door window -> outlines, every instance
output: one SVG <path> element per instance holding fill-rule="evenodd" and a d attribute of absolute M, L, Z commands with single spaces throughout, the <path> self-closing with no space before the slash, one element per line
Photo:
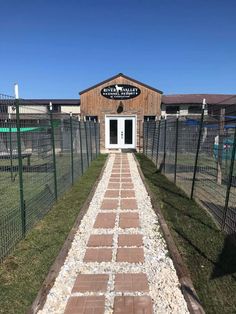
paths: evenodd
<path fill-rule="evenodd" d="M 117 120 L 110 120 L 110 144 L 116 144 L 118 143 L 117 130 L 118 132 L 117 124 Z"/>
<path fill-rule="evenodd" d="M 132 141 L 133 135 L 133 120 L 129 119 L 126 119 L 125 122 L 125 144 L 132 144 L 133 140 Z"/>

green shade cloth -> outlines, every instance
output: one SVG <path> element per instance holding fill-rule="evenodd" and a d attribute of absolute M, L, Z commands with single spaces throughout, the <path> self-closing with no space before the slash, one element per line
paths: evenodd
<path fill-rule="evenodd" d="M 27 132 L 32 131 L 39 130 L 42 128 L 36 127 L 22 127 L 24 128 L 20 128 L 20 132 Z M 0 128 L 0 133 L 7 133 L 11 132 L 13 133 L 17 132 L 17 128 L 13 127 L 14 128 Z"/>

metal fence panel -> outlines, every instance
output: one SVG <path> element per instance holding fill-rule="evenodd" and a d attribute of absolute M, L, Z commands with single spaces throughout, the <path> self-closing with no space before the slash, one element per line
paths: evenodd
<path fill-rule="evenodd" d="M 19 240 L 22 236 L 21 212 L 19 205 L 20 194 L 19 193 L 18 158 L 17 160 L 18 151 L 15 113 L 11 115 L 8 112 L 7 108 L 9 107 L 14 108 L 14 98 L 0 94 L 0 99 L 5 104 L 1 107 L 0 118 L 0 168 L 1 172 L 0 181 L 0 192 L 1 196 L 0 213 L 0 258 L 8 254 Z"/>
<path fill-rule="evenodd" d="M 207 115 L 203 105 L 202 116 L 188 117 L 182 117 L 162 119 L 154 125 L 152 121 L 148 121 L 144 122 L 144 136 L 143 153 L 155 163 L 158 169 L 185 191 L 188 196 L 193 197 L 206 209 L 210 212 L 221 227 L 228 233 L 235 233 L 236 229 L 236 168 L 235 164 L 236 156 L 236 104 L 223 109 L 216 106 L 211 110 L 212 114 Z"/>
<path fill-rule="evenodd" d="M 194 169 L 196 152 L 197 148 L 198 135 L 199 131 L 199 120 L 196 120 L 196 123 L 190 124 L 186 123 L 186 121 L 179 121 L 178 135 L 178 153 L 176 173 L 176 184 L 182 188 L 186 193 L 189 197 L 191 195 L 191 191 Z"/>
<path fill-rule="evenodd" d="M 0 191 L 1 195 L 0 206 L 0 261 L 12 250 L 17 243 L 33 225 L 45 215 L 52 205 L 72 184 L 74 180 L 80 177 L 90 164 L 98 155 L 100 150 L 99 143 L 99 123 L 89 122 L 80 122 L 77 118 L 67 114 L 52 113 L 47 107 L 41 107 L 34 105 L 29 107 L 21 104 L 21 100 L 16 100 L 12 97 L 0 95 Z"/>

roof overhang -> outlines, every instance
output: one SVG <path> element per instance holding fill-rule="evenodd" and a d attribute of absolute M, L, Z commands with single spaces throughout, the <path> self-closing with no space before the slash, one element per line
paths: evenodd
<path fill-rule="evenodd" d="M 162 98 L 162 104 L 167 105 L 173 105 L 188 104 L 199 105 L 203 103 L 203 99 L 205 99 L 207 104 L 210 105 L 220 105 L 218 106 L 231 105 L 236 104 L 236 95 L 228 94 L 180 94 L 177 94 L 173 95 L 163 95 Z"/>
<path fill-rule="evenodd" d="M 80 99 L 21 99 L 19 100 L 20 104 L 20 105 L 31 106 L 46 106 L 52 103 L 52 105 L 69 106 L 80 106 Z M 4 100 L 0 100 L 0 105 L 5 105 L 10 103 L 8 102 L 10 101 L 2 99 Z"/>
<path fill-rule="evenodd" d="M 160 94 L 163 94 L 163 92 L 157 89 L 139 81 L 127 76 L 122 73 L 120 73 L 103 81 L 84 90 L 79 93 L 81 95 L 95 88 L 99 87 L 99 86 L 109 82 L 116 79 L 120 77 L 122 77 L 135 83 L 145 87 L 154 91 Z"/>

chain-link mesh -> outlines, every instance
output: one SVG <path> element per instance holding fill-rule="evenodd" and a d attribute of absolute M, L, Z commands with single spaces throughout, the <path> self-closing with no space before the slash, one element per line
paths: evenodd
<path fill-rule="evenodd" d="M 52 113 L 46 107 L 34 105 L 30 106 L 21 105 L 21 101 L 0 94 L 0 191 L 1 195 L 0 206 L 0 260 L 10 252 L 16 244 L 35 223 L 45 215 L 57 198 L 59 198 L 86 169 L 99 153 L 99 123 L 89 122 L 81 122 L 75 117 L 65 114 Z"/>
<path fill-rule="evenodd" d="M 154 122 L 152 121 L 145 121 L 143 126 L 144 130 L 144 136 L 143 153 L 156 164 L 158 169 L 185 191 L 189 197 L 193 197 L 214 216 L 215 219 L 224 230 L 229 233 L 234 233 L 236 229 L 236 169 L 235 164 L 236 156 L 236 107 L 233 105 L 223 109 L 216 106 L 211 111 L 215 114 L 208 114 L 203 110 L 202 115 L 193 118 L 187 117 L 169 118 Z"/>

